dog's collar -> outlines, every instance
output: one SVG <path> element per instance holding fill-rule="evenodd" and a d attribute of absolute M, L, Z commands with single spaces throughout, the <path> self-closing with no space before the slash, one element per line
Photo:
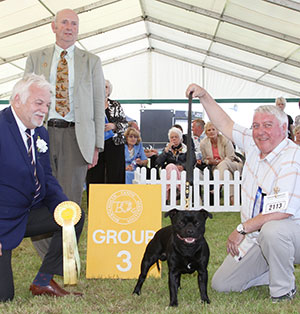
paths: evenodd
<path fill-rule="evenodd" d="M 176 234 L 178 238 L 188 244 L 194 244 L 192 243 L 196 242 L 197 239 L 195 238 L 190 237 L 184 238 L 182 238 L 178 233 Z"/>

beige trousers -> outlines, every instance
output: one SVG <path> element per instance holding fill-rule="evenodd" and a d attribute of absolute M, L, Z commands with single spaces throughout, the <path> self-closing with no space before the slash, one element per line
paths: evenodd
<path fill-rule="evenodd" d="M 258 245 L 254 245 L 238 263 L 231 255 L 227 256 L 222 264 L 212 278 L 212 288 L 220 292 L 228 292 L 233 291 L 240 292 L 254 286 L 265 285 L 269 285 L 270 293 L 271 297 L 278 297 L 286 294 L 292 290 L 295 286 L 294 264 L 300 264 L 300 225 L 296 224 L 292 219 L 285 219 L 281 220 L 268 221 L 262 228 L 258 240 Z"/>
<path fill-rule="evenodd" d="M 60 184 L 64 192 L 70 200 L 75 202 L 79 205 L 81 204 L 82 194 L 87 172 L 87 164 L 82 155 L 76 140 L 75 127 L 62 128 L 52 127 L 48 127 L 49 138 L 50 160 L 53 175 L 54 175 Z M 51 240 L 51 236 L 45 235 L 46 238 L 40 237 L 32 238 L 33 244 L 41 258 L 43 259 L 48 250 Z"/>

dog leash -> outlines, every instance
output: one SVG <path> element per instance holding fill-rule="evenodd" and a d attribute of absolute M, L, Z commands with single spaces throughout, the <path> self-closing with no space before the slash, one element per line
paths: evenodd
<path fill-rule="evenodd" d="M 187 147 L 187 153 L 186 172 L 186 176 L 185 197 L 185 209 L 187 210 L 189 209 L 190 193 L 190 188 L 193 184 L 193 170 L 192 159 L 193 161 L 192 154 L 193 154 L 192 145 L 191 125 L 192 121 L 192 104 L 193 96 L 192 98 L 192 93 L 191 91 L 189 95 L 188 106 L 188 126 Z"/>

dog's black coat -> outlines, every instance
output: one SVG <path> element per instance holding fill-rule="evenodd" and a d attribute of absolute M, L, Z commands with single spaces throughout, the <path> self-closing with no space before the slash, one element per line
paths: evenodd
<path fill-rule="evenodd" d="M 199 211 L 191 210 L 182 211 L 174 209 L 164 215 L 170 217 L 172 225 L 168 226 L 157 231 L 154 237 L 149 243 L 146 248 L 141 265 L 141 272 L 135 287 L 133 293 L 140 295 L 141 289 L 150 268 L 156 262 L 159 269 L 158 259 L 162 261 L 167 260 L 169 269 L 169 280 L 170 306 L 178 306 L 177 294 L 180 283 L 181 274 L 188 273 L 198 272 L 198 283 L 202 301 L 210 303 L 207 293 L 207 288 L 208 276 L 207 267 L 209 259 L 209 247 L 204 237 L 205 229 L 205 224 L 207 217 L 212 218 L 212 214 L 203 209 Z"/>

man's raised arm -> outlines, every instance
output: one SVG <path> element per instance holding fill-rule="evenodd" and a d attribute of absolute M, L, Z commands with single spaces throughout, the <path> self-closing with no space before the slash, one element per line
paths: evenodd
<path fill-rule="evenodd" d="M 210 120 L 215 126 L 219 130 L 229 139 L 232 140 L 232 131 L 234 122 L 227 114 L 215 101 L 206 90 L 199 86 L 195 84 L 190 84 L 186 91 L 186 95 L 188 98 L 191 91 L 193 98 L 198 97 L 205 110 L 207 113 Z"/>

